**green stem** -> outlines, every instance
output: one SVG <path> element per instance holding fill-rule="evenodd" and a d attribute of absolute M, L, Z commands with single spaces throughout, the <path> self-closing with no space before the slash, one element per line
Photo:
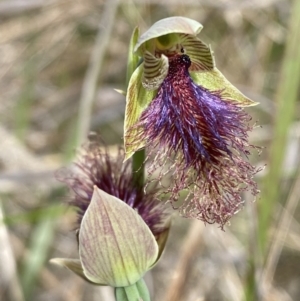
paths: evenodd
<path fill-rule="evenodd" d="M 138 187 L 143 187 L 145 175 L 144 165 L 145 157 L 145 150 L 142 150 L 138 151 L 133 155 L 132 164 L 133 177 L 134 181 Z"/>
<path fill-rule="evenodd" d="M 151 301 L 149 291 L 145 282 L 142 278 L 136 283 L 136 285 L 140 294 L 142 300 L 145 301 Z"/>
<path fill-rule="evenodd" d="M 247 284 L 245 287 L 245 301 L 248 301 L 259 300 L 257 292 L 257 289 L 255 275 L 255 263 L 251 259 L 249 263 L 248 273 L 246 278 L 246 282 Z"/>
<path fill-rule="evenodd" d="M 139 34 L 139 30 L 138 27 L 136 27 L 133 32 L 131 38 L 128 51 L 127 71 L 126 76 L 126 82 L 127 86 L 128 86 L 130 79 L 133 73 L 138 65 L 139 57 L 134 52 L 134 48 L 137 42 Z"/>
<path fill-rule="evenodd" d="M 150 299 L 150 295 L 147 287 L 143 279 L 140 279 L 138 282 L 130 286 L 124 287 L 119 287 L 115 288 L 115 293 L 116 301 L 141 301 L 139 300 L 147 301 L 151 301 Z"/>
<path fill-rule="evenodd" d="M 139 301 L 140 299 L 140 295 L 137 287 L 135 283 L 134 285 L 130 286 L 124 288 L 127 298 L 130 301 Z"/>
<path fill-rule="evenodd" d="M 143 187 L 144 183 L 144 172 L 145 150 L 141 150 L 136 152 L 133 156 L 132 163 L 132 168 L 133 176 L 135 184 L 138 187 Z M 137 42 L 139 34 L 139 29 L 136 27 L 133 32 L 131 38 L 129 46 L 128 55 L 127 72 L 126 81 L 128 87 L 128 85 L 131 77 L 138 64 L 139 58 L 134 52 L 134 48 Z"/>

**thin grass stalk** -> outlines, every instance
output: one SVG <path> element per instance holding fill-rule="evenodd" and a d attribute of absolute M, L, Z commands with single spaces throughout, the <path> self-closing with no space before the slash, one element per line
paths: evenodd
<path fill-rule="evenodd" d="M 196 250 L 203 242 L 198 238 L 202 237 L 202 233 L 205 227 L 204 227 L 203 223 L 199 222 L 198 220 L 194 220 L 190 225 L 189 229 L 181 248 L 180 253 L 179 251 L 180 256 L 177 261 L 176 266 L 172 274 L 177 276 L 169 280 L 168 288 L 162 300 L 167 301 L 176 301 L 181 300 L 188 275 L 192 262 L 193 258 L 193 254 L 197 254 Z"/>
<path fill-rule="evenodd" d="M 300 168 L 298 171 L 296 178 L 288 196 L 287 203 L 280 216 L 280 220 L 277 227 L 274 232 L 274 238 L 271 245 L 268 255 L 264 272 L 263 282 L 265 287 L 268 289 L 271 285 L 279 259 L 281 253 L 292 222 L 292 218 L 299 203 L 300 197 Z"/>
<path fill-rule="evenodd" d="M 276 95 L 277 112 L 274 121 L 273 139 L 270 146 L 270 155 L 267 167 L 269 171 L 262 184 L 262 191 L 261 198 L 258 203 L 258 227 L 257 231 L 258 244 L 257 249 L 254 255 L 262 265 L 266 260 L 266 256 L 268 247 L 268 236 L 272 220 L 272 216 L 280 194 L 280 183 L 282 176 L 283 166 L 283 162 L 286 150 L 286 144 L 289 130 L 293 120 L 299 87 L 300 77 L 300 50 L 299 52 L 300 29 L 300 1 L 294 1 L 291 10 L 291 14 L 288 29 L 288 34 L 286 42 L 286 47 L 281 68 L 281 72 Z M 257 267 L 253 268 L 253 258 L 250 258 L 250 268 L 248 274 L 248 279 L 246 279 L 245 292 L 247 301 L 253 300 L 258 301 L 264 299 L 263 284 L 261 277 L 261 271 L 257 271 Z"/>
<path fill-rule="evenodd" d="M 45 215 L 42 221 L 36 224 L 34 231 L 32 232 L 31 243 L 29 249 L 28 255 L 25 259 L 22 272 L 21 279 L 22 284 L 24 293 L 26 300 L 32 300 L 32 296 L 38 276 L 47 258 L 47 255 L 52 245 L 54 236 L 55 228 L 54 229 L 55 220 L 50 216 Z"/>
<path fill-rule="evenodd" d="M 245 288 L 244 299 L 249 300 L 259 300 L 259 288 L 257 284 L 257 274 L 260 274 L 262 270 L 262 259 L 260 255 L 258 244 L 258 218 L 257 213 L 255 209 L 255 204 L 251 202 L 247 202 L 246 206 L 248 213 L 248 242 L 248 246 L 247 250 L 249 255 L 247 274 L 246 273 L 245 280 L 246 283 Z"/>
<path fill-rule="evenodd" d="M 10 241 L 9 236 L 8 230 L 4 222 L 4 214 L 2 208 L 1 199 L 0 202 L 0 254 L 1 252 L 0 261 L 0 275 L 1 283 L 0 287 L 4 288 L 6 291 L 5 295 L 11 300 L 18 301 L 25 301 L 22 290 L 17 273 L 16 261 L 15 258 Z M 0 295 L 3 296 L 3 291 Z"/>
<path fill-rule="evenodd" d="M 115 21 L 115 17 L 119 2 L 119 0 L 107 0 L 104 9 L 96 38 L 95 44 L 90 57 L 89 65 L 85 75 L 80 101 L 79 110 L 76 143 L 77 146 L 79 146 L 83 143 L 87 136 L 90 128 L 90 124 L 93 105 L 97 88 L 97 82 L 100 74 L 105 53 L 108 46 L 109 40 L 111 36 L 113 27 Z"/>
<path fill-rule="evenodd" d="M 264 180 L 262 187 L 262 194 L 259 203 L 259 227 L 258 234 L 259 244 L 263 257 L 266 253 L 268 245 L 267 240 L 273 213 L 280 193 L 280 182 L 282 177 L 283 167 L 283 161 L 286 149 L 286 143 L 289 129 L 293 120 L 299 87 L 300 77 L 300 53 L 299 49 L 300 31 L 300 1 L 294 1 L 291 10 L 291 15 L 288 30 L 285 53 L 283 59 L 280 80 L 278 84 L 278 89 L 276 94 L 277 112 L 274 124 L 274 134 L 270 149 L 270 157 L 268 165 L 269 171 Z"/>
<path fill-rule="evenodd" d="M 30 124 L 30 116 L 33 104 L 34 98 L 34 87 L 36 79 L 36 63 L 33 59 L 29 59 L 24 65 L 22 72 L 23 73 L 24 85 L 21 91 L 20 99 L 18 101 L 16 108 L 15 116 L 16 132 L 16 136 L 23 142 L 25 141 L 27 132 Z M 31 45 L 30 50 L 33 46 Z"/>

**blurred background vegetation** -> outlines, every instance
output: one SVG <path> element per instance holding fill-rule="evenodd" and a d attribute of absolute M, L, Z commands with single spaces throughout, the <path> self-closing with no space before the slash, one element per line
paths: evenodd
<path fill-rule="evenodd" d="M 75 218 L 74 212 L 64 206 L 69 192 L 55 179 L 54 172 L 72 160 L 77 147 L 83 142 L 89 130 L 97 131 L 113 150 L 122 140 L 125 99 L 113 89 L 125 89 L 127 46 L 133 29 L 137 24 L 142 32 L 156 21 L 169 16 L 180 15 L 195 19 L 204 25 L 200 38 L 212 46 L 218 67 L 234 84 L 255 101 L 260 102 L 259 106 L 247 109 L 260 126 L 251 135 L 251 143 L 265 147 L 261 155 L 250 158 L 254 164 L 267 167 L 257 175 L 262 194 L 254 203 L 249 195 L 245 195 L 246 202 L 244 210 L 235 216 L 223 233 L 217 226 L 175 217 L 167 247 L 161 261 L 146 277 L 154 301 L 281 300 L 300 300 L 300 208 L 297 209 L 300 195 L 299 143 L 300 135 L 299 86 L 300 78 L 300 1 L 274 0 L 166 0 L 101 0 L 0 0 L 0 7 L 0 209 L 0 301 L 45 301 L 114 300 L 111 288 L 91 286 L 68 271 L 49 264 L 48 259 L 54 257 L 75 257 L 77 250 L 74 228 Z"/>

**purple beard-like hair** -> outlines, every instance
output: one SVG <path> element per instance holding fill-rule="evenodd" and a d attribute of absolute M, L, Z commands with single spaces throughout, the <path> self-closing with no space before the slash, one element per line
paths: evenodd
<path fill-rule="evenodd" d="M 89 205 L 92 197 L 94 185 L 105 192 L 118 198 L 137 211 L 152 232 L 156 237 L 166 230 L 167 222 L 170 217 L 170 212 L 163 203 L 155 199 L 154 194 L 155 190 L 151 191 L 149 194 L 145 195 L 142 187 L 137 186 L 133 179 L 130 161 L 123 163 L 124 157 L 124 150 L 120 148 L 118 152 L 117 156 L 110 156 L 107 152 L 102 150 L 99 141 L 91 141 L 82 148 L 77 160 L 71 168 L 63 169 L 57 173 L 57 178 L 66 184 L 71 189 L 73 193 L 69 203 L 77 208 L 78 216 L 78 227 L 79 227 L 83 216 Z"/>
<path fill-rule="evenodd" d="M 138 133 L 133 142 L 138 144 L 140 139 L 146 142 L 148 153 L 147 163 L 150 176 L 161 184 L 162 193 L 173 206 L 178 208 L 183 216 L 190 217 L 195 217 L 208 223 L 218 223 L 222 228 L 232 215 L 239 211 L 243 203 L 241 192 L 249 189 L 254 196 L 259 192 L 252 176 L 259 171 L 247 161 L 247 157 L 250 153 L 249 148 L 254 147 L 248 144 L 248 132 L 253 129 L 249 124 L 251 117 L 234 101 L 223 98 L 222 91 L 210 91 L 194 83 L 188 71 L 191 61 L 186 54 L 169 57 L 169 72 L 158 90 L 157 95 L 146 110 L 142 114 L 138 122 L 132 129 Z"/>

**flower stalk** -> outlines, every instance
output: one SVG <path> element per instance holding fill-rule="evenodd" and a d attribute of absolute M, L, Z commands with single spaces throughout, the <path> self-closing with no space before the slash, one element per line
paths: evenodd
<path fill-rule="evenodd" d="M 115 288 L 116 301 L 137 301 L 141 300 L 146 301 L 150 301 L 150 295 L 147 286 L 142 278 L 137 282 L 131 286 Z M 134 183 L 138 189 L 139 188 L 143 187 L 145 179 L 145 169 L 144 165 L 145 159 L 145 149 L 135 152 L 132 158 L 132 172 Z M 130 41 L 128 57 L 127 68 L 126 84 L 127 88 L 131 77 L 134 71 L 138 65 L 139 60 L 139 56 L 134 52 L 134 48 L 138 40 L 139 34 L 139 30 L 137 26 L 134 30 Z"/>
<path fill-rule="evenodd" d="M 150 301 L 150 295 L 147 287 L 143 279 L 140 279 L 139 281 L 132 285 L 131 286 L 123 287 L 116 288 L 115 291 L 116 301 L 139 301 L 141 300 L 146 301 Z"/>
<path fill-rule="evenodd" d="M 137 187 L 143 187 L 145 179 L 145 169 L 144 165 L 145 159 L 145 149 L 138 151 L 133 155 L 132 160 L 132 169 L 134 181 L 136 183 Z"/>
<path fill-rule="evenodd" d="M 134 49 L 139 37 L 139 29 L 140 28 L 136 27 L 133 32 L 130 40 L 128 54 L 126 81 L 126 83 L 127 87 L 128 85 L 131 77 L 136 68 L 137 68 L 139 60 L 139 56 L 135 53 Z M 143 187 L 145 178 L 145 170 L 144 166 L 145 158 L 145 150 L 140 150 L 135 153 L 132 158 L 132 169 L 134 180 L 134 181 L 138 187 Z"/>

